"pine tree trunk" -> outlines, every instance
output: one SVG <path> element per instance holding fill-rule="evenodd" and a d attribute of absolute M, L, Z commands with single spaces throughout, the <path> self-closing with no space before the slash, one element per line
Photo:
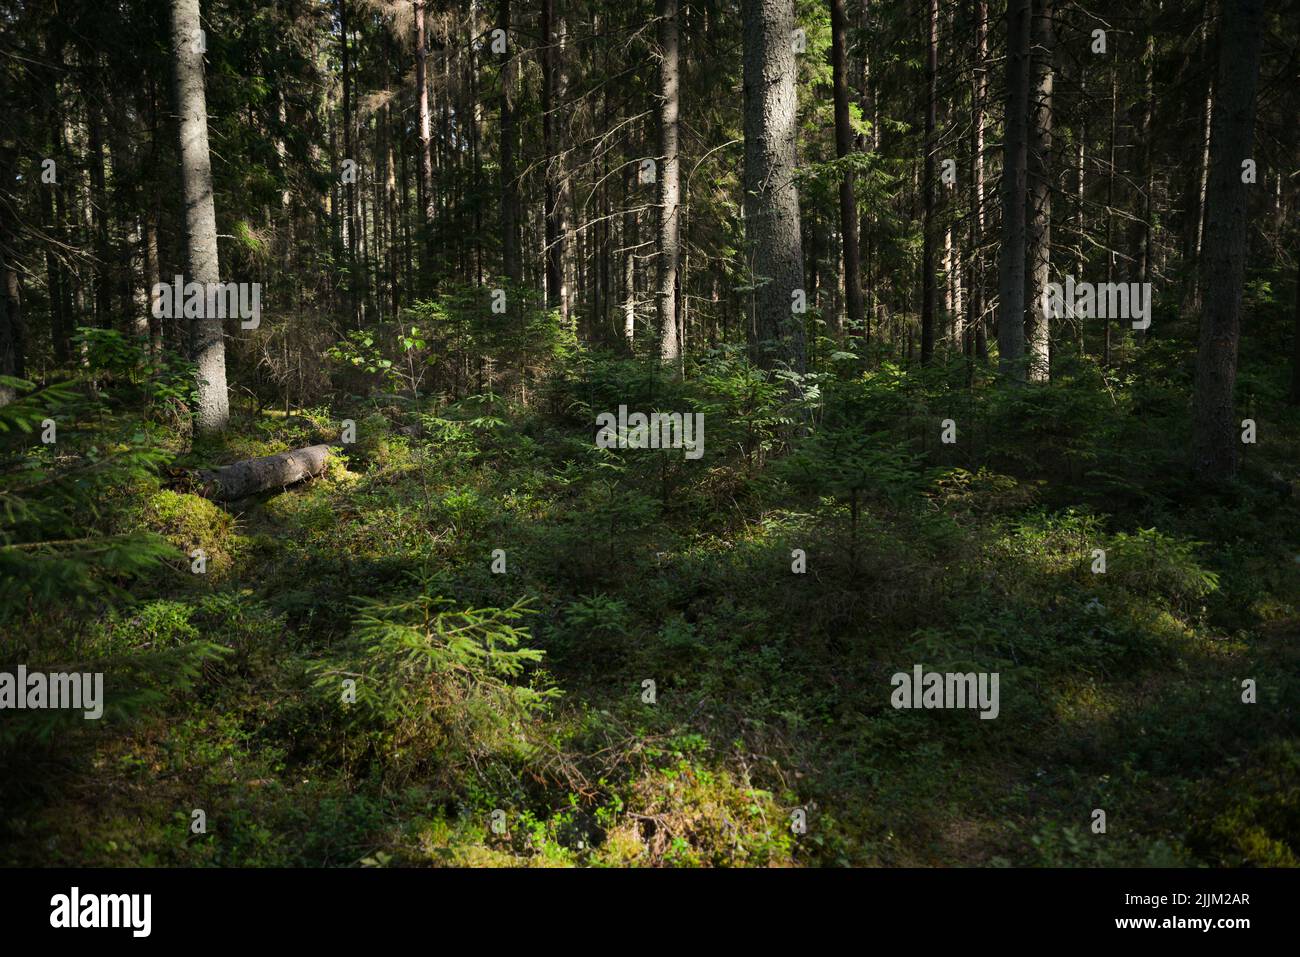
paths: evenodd
<path fill-rule="evenodd" d="M 360 228 L 356 179 L 360 177 L 360 164 L 355 148 L 357 144 L 353 122 L 351 65 L 350 60 L 350 28 L 347 0 L 338 0 L 338 12 L 340 28 L 341 88 L 344 160 L 354 163 L 353 173 L 344 183 L 344 194 L 346 209 L 349 301 L 353 324 L 361 328 L 360 293 L 365 265 L 359 260 Z"/>
<path fill-rule="evenodd" d="M 556 152 L 554 105 L 556 80 L 555 69 L 554 0 L 542 0 L 540 21 L 541 43 L 540 53 L 542 74 L 542 110 L 545 194 L 544 206 L 546 303 L 548 308 L 564 308 L 563 239 L 560 226 L 562 213 L 560 209 L 559 165 L 561 161 Z"/>
<path fill-rule="evenodd" d="M 17 257 L 18 251 L 18 224 L 12 212 L 14 205 L 10 198 L 15 194 L 17 167 L 17 150 L 7 146 L 0 146 L 0 376 L 25 377 L 25 332 Z M 0 406 L 7 404 L 15 398 L 16 390 L 0 382 Z"/>
<path fill-rule="evenodd" d="M 1209 153 L 1214 93 L 1214 71 L 1211 56 L 1213 48 L 1209 38 L 1209 23 L 1212 11 L 1210 0 L 1203 0 L 1199 50 L 1201 61 L 1207 63 L 1204 97 L 1201 110 L 1198 161 L 1194 168 L 1188 204 L 1188 223 L 1185 229 L 1188 237 L 1186 254 L 1187 268 L 1182 305 L 1183 313 L 1198 314 L 1201 308 L 1199 280 L 1209 166 Z"/>
<path fill-rule="evenodd" d="M 511 36 L 510 17 L 510 0 L 499 0 L 499 28 L 505 33 L 507 46 L 502 62 L 500 120 L 501 214 L 503 269 L 507 278 L 518 285 L 522 280 L 522 264 L 520 256 L 519 224 L 520 220 L 519 189 L 516 181 L 515 158 L 517 135 L 512 99 L 514 92 L 514 51 L 515 39 Z"/>
<path fill-rule="evenodd" d="M 795 24 L 793 0 L 744 0 L 744 140 L 745 220 L 752 290 L 750 342 L 758 364 L 769 369 L 782 362 L 799 373 L 805 369 L 805 336 L 802 316 L 792 312 L 792 294 L 803 287 L 799 199 L 794 178 L 796 168 L 795 135 L 797 120 L 796 65 L 792 42 Z"/>
<path fill-rule="evenodd" d="M 1030 112 L 1027 182 L 1026 240 L 1027 250 L 1026 301 L 1026 329 L 1027 373 L 1030 381 L 1047 382 L 1050 374 L 1050 316 L 1043 310 L 1041 296 L 1050 279 L 1051 243 L 1051 177 L 1053 58 L 1054 38 L 1052 0 L 1033 0 Z"/>
<path fill-rule="evenodd" d="M 933 356 L 935 335 L 936 279 L 935 272 L 934 165 L 937 94 L 938 0 L 929 0 L 927 19 L 926 90 L 924 156 L 922 184 L 923 200 L 922 298 L 921 317 L 921 349 L 920 360 L 923 365 L 929 364 Z"/>
<path fill-rule="evenodd" d="M 1243 161 L 1253 156 L 1256 96 L 1263 17 L 1263 0 L 1234 0 L 1224 3 L 1217 86 L 1219 95 L 1213 120 L 1205 238 L 1206 255 L 1202 286 L 1205 298 L 1197 361 L 1193 418 L 1193 466 L 1200 479 L 1220 482 L 1235 476 L 1240 446 L 1234 406 L 1234 395 L 1247 238 L 1247 184 L 1243 182 Z"/>
<path fill-rule="evenodd" d="M 1012 382 L 1024 382 L 1026 373 L 1024 321 L 1025 309 L 1026 217 L 1026 175 L 1029 93 L 1030 13 L 1029 0 L 1009 0 L 1006 18 L 1008 33 L 1006 126 L 1002 180 L 1002 239 L 999 261 L 999 284 L 1000 310 L 998 322 L 999 371 Z"/>
<path fill-rule="evenodd" d="M 864 310 L 860 271 L 860 257 L 857 210 L 854 172 L 848 169 L 842 176 L 839 187 L 840 217 L 844 292 L 847 315 L 851 329 L 864 329 Z M 832 54 L 836 147 L 837 157 L 843 159 L 853 151 L 854 138 L 850 123 L 846 53 L 846 35 L 848 27 L 844 9 L 844 0 L 831 0 Z M 832 327 L 837 336 L 843 335 L 838 309 Z"/>
<path fill-rule="evenodd" d="M 970 308 L 971 349 L 979 360 L 987 362 L 987 323 L 985 315 L 984 257 L 980 247 L 983 241 L 985 228 L 984 141 L 985 104 L 987 97 L 987 26 L 988 16 L 986 0 L 974 0 L 975 36 L 974 41 L 972 147 L 973 213 L 971 217 L 971 270 L 969 304 Z"/>
<path fill-rule="evenodd" d="M 190 280 L 206 285 L 220 282 L 215 212 L 209 150 L 198 0 L 172 0 L 171 36 L 173 52 L 173 78 L 178 119 L 185 241 Z M 222 319 L 205 316 L 194 319 L 191 331 L 193 359 L 197 366 L 197 392 L 196 427 L 201 434 L 225 430 L 229 417 Z"/>
<path fill-rule="evenodd" d="M 421 245 L 423 273 L 422 282 L 426 287 L 431 285 L 430 278 L 434 267 L 433 256 L 434 228 L 436 217 L 436 195 L 434 189 L 432 162 L 431 122 L 427 70 L 427 39 L 425 17 L 426 0 L 414 0 L 413 8 L 416 36 L 416 74 L 419 148 L 419 167 L 423 222 L 423 241 Z"/>
<path fill-rule="evenodd" d="M 677 0 L 657 0 L 656 10 L 661 54 L 659 135 L 660 161 L 658 180 L 659 215 L 656 296 L 656 306 L 660 337 L 660 360 L 665 366 L 679 367 L 682 358 L 678 330 L 677 284 L 679 275 L 680 173 L 678 116 L 679 110 L 679 37 Z"/>
<path fill-rule="evenodd" d="M 1297 267 L 1293 331 L 1293 340 L 1292 377 L 1290 397 L 1290 404 L 1300 406 L 1300 268 Z M 1300 229 L 1295 236 L 1300 240 Z"/>
<path fill-rule="evenodd" d="M 637 175 L 635 162 L 626 163 L 624 181 L 624 209 L 622 225 L 623 265 L 623 338 L 630 349 L 633 345 L 635 334 L 636 279 L 636 247 L 639 241 L 638 213 L 634 205 L 636 201 L 635 188 Z"/>
<path fill-rule="evenodd" d="M 1116 135 L 1118 92 L 1118 78 L 1116 69 L 1112 64 L 1111 73 L 1111 103 L 1108 148 L 1108 176 L 1107 180 L 1105 241 L 1107 261 L 1106 280 L 1108 284 L 1113 281 L 1115 264 L 1113 212 L 1116 163 Z M 1103 367 L 1108 367 L 1111 362 L 1111 318 L 1102 318 L 1103 328 Z"/>

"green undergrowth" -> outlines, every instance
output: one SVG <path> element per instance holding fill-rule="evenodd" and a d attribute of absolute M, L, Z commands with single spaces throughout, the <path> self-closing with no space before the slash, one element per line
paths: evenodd
<path fill-rule="evenodd" d="M 83 429 L 105 449 L 157 448 L 169 464 L 145 463 L 106 483 L 83 526 L 96 535 L 146 536 L 152 550 L 132 565 L 62 569 L 106 583 L 113 594 L 71 603 L 36 581 L 3 620 L 28 666 L 104 669 L 114 707 L 104 721 L 5 729 L 0 737 L 0 864 L 338 866 L 1295 865 L 1300 839 L 1297 731 L 1300 571 L 1296 412 L 1262 416 L 1270 440 L 1249 452 L 1240 483 L 1211 494 L 1195 488 L 1181 463 L 1185 411 L 1135 368 L 1125 384 L 1085 366 L 1046 390 L 962 389 L 963 368 L 917 374 L 887 364 L 821 375 L 802 405 L 722 351 L 677 385 L 637 361 L 581 356 L 527 410 L 494 395 L 396 405 L 355 400 L 295 414 L 252 413 L 224 440 L 189 444 L 156 424 L 147 428 L 109 407 Z M 349 418 L 358 434 L 320 479 L 223 507 L 196 496 L 183 471 L 334 439 Z M 704 413 L 705 454 L 595 447 L 591 421 L 618 406 Z M 913 669 L 999 673 L 1001 713 L 893 709 L 890 677 Z M 942 443 L 943 419 L 956 421 L 957 443 Z"/>

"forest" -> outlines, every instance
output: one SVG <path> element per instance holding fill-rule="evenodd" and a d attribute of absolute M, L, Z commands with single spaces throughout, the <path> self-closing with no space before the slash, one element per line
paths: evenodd
<path fill-rule="evenodd" d="M 0 0 L 0 867 L 675 867 L 1289 868 L 1300 862 L 1300 5 L 1285 0 Z"/>

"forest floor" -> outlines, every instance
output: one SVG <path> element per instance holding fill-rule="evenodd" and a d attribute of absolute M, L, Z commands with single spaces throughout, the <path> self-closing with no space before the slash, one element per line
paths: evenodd
<path fill-rule="evenodd" d="M 188 448 L 173 432 L 149 425 L 182 466 L 211 465 L 307 445 L 355 417 L 359 441 L 320 479 L 224 508 L 165 482 L 133 492 L 114 521 L 160 533 L 186 554 L 205 549 L 204 575 L 180 564 L 134 589 L 136 603 L 97 619 L 89 640 L 99 653 L 212 641 L 230 649 L 152 711 L 78 735 L 10 822 L 2 863 L 109 865 L 940 865 L 1297 864 L 1300 832 L 1300 500 L 1285 491 L 1300 459 L 1300 415 L 1266 422 L 1272 442 L 1248 463 L 1247 476 L 1285 475 L 1220 495 L 1191 495 L 1172 454 L 1182 441 L 1151 391 L 1079 422 L 1107 389 L 1081 384 L 1054 388 L 1049 409 L 988 404 L 956 416 L 972 439 L 953 452 L 900 426 L 892 459 L 868 459 L 856 524 L 841 485 L 800 482 L 798 455 L 781 470 L 752 437 L 766 427 L 738 392 L 704 376 L 692 399 L 709 412 L 708 455 L 694 463 L 677 452 L 594 449 L 590 411 L 607 406 L 597 375 L 526 411 L 488 397 L 445 406 L 377 401 L 284 414 L 239 412 L 226 440 Z M 890 676 L 919 664 L 934 670 L 1000 674 L 1000 715 L 984 721 L 972 710 L 895 710 Z M 913 422 L 938 422 L 945 405 L 887 370 L 873 377 Z M 512 635 L 545 657 L 511 659 Z M 422 438 L 397 435 L 398 425 L 419 421 Z M 350 674 L 360 686 L 354 703 L 341 692 Z M 1243 702 L 1243 679 L 1255 680 L 1256 703 Z M 1094 547 L 1106 550 L 1106 573 L 1095 573 Z M 143 427 L 125 414 L 105 430 Z M 806 572 L 791 571 L 795 549 L 806 553 Z M 464 631 L 492 639 L 456 645 Z"/>

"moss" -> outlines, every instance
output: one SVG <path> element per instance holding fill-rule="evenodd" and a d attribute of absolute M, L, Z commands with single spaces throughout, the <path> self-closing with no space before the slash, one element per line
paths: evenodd
<path fill-rule="evenodd" d="M 234 517 L 209 500 L 197 495 L 164 489 L 153 494 L 145 501 L 141 517 L 144 527 L 161 535 L 191 560 L 196 550 L 201 549 L 206 554 L 206 573 L 211 581 L 221 580 L 230 572 L 240 545 Z"/>

